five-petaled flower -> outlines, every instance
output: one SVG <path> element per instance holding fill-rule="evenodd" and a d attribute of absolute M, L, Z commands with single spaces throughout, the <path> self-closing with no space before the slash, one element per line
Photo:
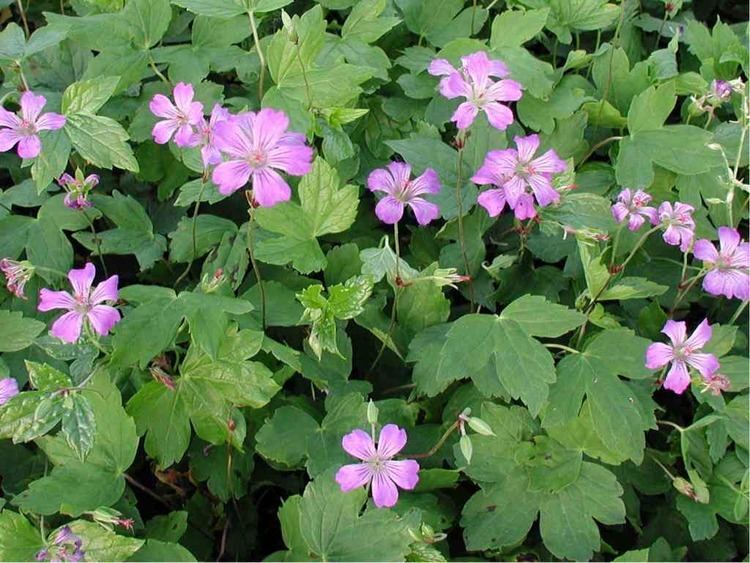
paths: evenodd
<path fill-rule="evenodd" d="M 703 287 L 706 292 L 716 296 L 723 295 L 728 298 L 737 298 L 746 301 L 750 296 L 750 243 L 742 241 L 739 232 L 735 229 L 728 227 L 719 227 L 718 231 L 719 245 L 719 251 L 710 240 L 703 239 L 696 241 L 693 252 L 695 257 L 703 261 L 705 266 L 710 269 L 703 281 Z"/>
<path fill-rule="evenodd" d="M 376 204 L 375 212 L 378 218 L 386 224 L 393 224 L 399 222 L 403 215 L 405 206 L 409 206 L 413 211 L 419 224 L 425 225 L 436 219 L 440 214 L 438 206 L 426 200 L 423 196 L 427 194 L 437 194 L 440 190 L 440 182 L 437 174 L 432 168 L 427 168 L 422 175 L 411 180 L 411 167 L 408 163 L 392 162 L 385 168 L 373 170 L 368 176 L 367 185 L 372 192 L 379 191 L 388 194 Z"/>
<path fill-rule="evenodd" d="M 83 269 L 71 269 L 67 275 L 73 288 L 73 295 L 66 291 L 53 291 L 45 288 L 40 290 L 39 311 L 48 311 L 58 309 L 64 309 L 69 311 L 56 320 L 51 327 L 51 334 L 67 343 L 77 342 L 80 336 L 84 319 L 99 335 L 106 335 L 120 319 L 120 312 L 112 306 L 103 304 L 108 301 L 113 302 L 118 299 L 118 275 L 111 276 L 91 290 L 96 271 L 93 264 L 87 263 Z"/>
<path fill-rule="evenodd" d="M 534 205 L 534 198 L 540 207 L 545 207 L 560 200 L 560 195 L 552 186 L 551 180 L 554 174 L 567 170 L 567 165 L 552 148 L 534 159 L 540 143 L 538 135 L 533 134 L 525 137 L 514 137 L 517 149 L 489 150 L 481 167 L 472 178 L 473 183 L 494 185 L 498 188 L 484 191 L 478 196 L 478 203 L 487 210 L 491 217 L 498 215 L 507 203 L 518 219 L 527 219 L 536 216 Z"/>
<path fill-rule="evenodd" d="M 695 368 L 705 380 L 715 373 L 719 367 L 719 363 L 716 357 L 712 354 L 700 352 L 712 336 L 712 330 L 708 322 L 705 318 L 688 339 L 686 331 L 686 322 L 668 320 L 661 331 L 669 337 L 671 344 L 653 343 L 648 347 L 646 354 L 646 368 L 651 369 L 659 369 L 671 363 L 671 367 L 664 383 L 664 388 L 669 389 L 680 395 L 689 385 L 691 380 L 688 370 L 688 366 Z"/>
<path fill-rule="evenodd" d="M 100 179 L 97 174 L 91 174 L 85 177 L 77 169 L 75 178 L 67 173 L 61 175 L 57 182 L 66 192 L 64 203 L 69 209 L 84 209 L 92 205 L 88 198 L 88 194 L 92 189 L 98 185 Z"/>
<path fill-rule="evenodd" d="M 625 188 L 618 194 L 617 201 L 611 208 L 612 214 L 617 223 L 622 223 L 627 220 L 629 231 L 638 231 L 647 218 L 651 224 L 656 224 L 658 221 L 657 209 L 648 205 L 652 201 L 652 196 L 640 189 L 633 192 L 629 188 Z"/>
<path fill-rule="evenodd" d="M 687 252 L 692 244 L 694 236 L 695 224 L 692 215 L 694 211 L 694 206 L 676 201 L 673 207 L 670 202 L 663 202 L 658 209 L 658 221 L 665 229 L 663 236 L 663 240 L 670 245 L 675 246 L 679 245 L 681 252 Z"/>
<path fill-rule="evenodd" d="M 10 293 L 21 299 L 26 299 L 24 291 L 26 283 L 31 279 L 34 273 L 34 268 L 29 261 L 18 261 L 5 258 L 0 259 L 0 270 L 6 278 L 6 287 Z"/>
<path fill-rule="evenodd" d="M 245 112 L 229 120 L 216 123 L 214 129 L 215 145 L 229 158 L 214 168 L 212 179 L 222 194 L 229 195 L 242 187 L 252 179 L 253 198 L 263 207 L 270 207 L 290 199 L 291 188 L 275 169 L 281 170 L 293 176 L 303 176 L 311 170 L 313 149 L 307 145 L 304 134 L 288 131 L 289 119 L 283 111 L 265 108 L 257 112 Z"/>
<path fill-rule="evenodd" d="M 192 85 L 181 82 L 175 86 L 173 91 L 174 103 L 167 97 L 161 94 L 156 94 L 150 102 L 149 107 L 153 114 L 164 119 L 156 123 L 152 130 L 153 139 L 158 144 L 167 144 L 174 134 L 175 144 L 179 147 L 195 147 L 200 141 L 200 136 L 195 132 L 195 128 L 199 128 L 203 122 L 203 105 L 199 102 L 193 101 L 194 93 Z"/>
<path fill-rule="evenodd" d="M 461 130 L 466 129 L 472 124 L 480 110 L 484 112 L 492 126 L 500 130 L 505 130 L 513 121 L 513 112 L 501 102 L 516 101 L 522 97 L 522 86 L 516 81 L 507 78 L 510 72 L 502 61 L 489 59 L 485 52 L 479 51 L 461 58 L 461 69 L 456 69 L 446 59 L 434 59 L 429 66 L 428 71 L 432 75 L 444 77 L 440 80 L 439 88 L 442 95 L 449 99 L 463 96 L 467 100 L 459 105 L 451 119 Z M 491 77 L 502 79 L 495 82 Z"/>
<path fill-rule="evenodd" d="M 18 383 L 14 378 L 10 377 L 0 379 L 0 406 L 8 402 L 14 396 L 18 395 L 19 391 Z"/>
<path fill-rule="evenodd" d="M 231 114 L 219 104 L 215 104 L 208 120 L 204 118 L 198 127 L 198 132 L 200 139 L 201 154 L 204 168 L 220 163 L 222 159 L 220 150 L 216 145 L 214 131 L 217 123 L 229 120 L 231 118 Z"/>
<path fill-rule="evenodd" d="M 40 114 L 46 102 L 46 98 L 27 90 L 20 97 L 20 114 L 15 114 L 0 107 L 0 152 L 6 152 L 18 144 L 17 151 L 18 156 L 25 159 L 32 159 L 38 156 L 41 151 L 41 142 L 38 132 L 46 130 L 56 130 L 62 128 L 66 122 L 65 116 L 51 112 Z"/>
<path fill-rule="evenodd" d="M 335 478 L 342 491 L 347 492 L 371 483 L 374 501 L 377 507 L 391 507 L 395 505 L 399 496 L 397 486 L 406 490 L 413 490 L 419 479 L 419 464 L 414 460 L 393 460 L 392 458 L 403 449 L 407 441 L 406 431 L 393 424 L 386 424 L 381 430 L 376 447 L 370 435 L 363 430 L 357 429 L 344 436 L 342 440 L 342 447 L 346 452 L 362 461 L 362 463 L 344 465 L 337 472 Z"/>

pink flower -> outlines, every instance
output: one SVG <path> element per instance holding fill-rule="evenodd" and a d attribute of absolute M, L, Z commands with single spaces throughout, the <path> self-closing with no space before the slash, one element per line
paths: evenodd
<path fill-rule="evenodd" d="M 551 148 L 539 157 L 534 158 L 540 143 L 538 135 L 534 134 L 528 136 L 514 138 L 517 148 L 489 151 L 482 165 L 471 180 L 478 184 L 491 184 L 500 188 L 485 191 L 478 197 L 478 203 L 487 210 L 492 217 L 500 213 L 506 203 L 514 210 L 517 219 L 527 219 L 535 216 L 534 199 L 542 208 L 560 200 L 560 195 L 552 186 L 551 180 L 554 174 L 567 170 L 567 165 Z"/>
<path fill-rule="evenodd" d="M 258 112 L 245 112 L 230 120 L 218 122 L 214 128 L 215 144 L 230 159 L 219 164 L 214 170 L 212 178 L 222 194 L 228 195 L 243 187 L 252 177 L 253 196 L 260 206 L 269 207 L 291 199 L 291 188 L 275 169 L 279 169 L 293 176 L 303 176 L 311 170 L 313 149 L 305 144 L 305 138 L 303 134 L 287 131 L 289 120 L 285 112 L 265 107 Z"/>
<path fill-rule="evenodd" d="M 420 225 L 425 225 L 438 217 L 440 213 L 438 205 L 428 201 L 422 196 L 426 194 L 437 194 L 440 190 L 440 185 L 437 173 L 431 168 L 426 169 L 423 174 L 411 180 L 411 167 L 408 163 L 392 162 L 385 168 L 373 170 L 368 176 L 367 185 L 372 192 L 379 191 L 388 194 L 377 203 L 375 211 L 380 220 L 387 224 L 394 224 L 401 220 L 404 212 L 404 206 L 408 205 L 413 211 Z"/>
<path fill-rule="evenodd" d="M 391 459 L 403 449 L 407 441 L 406 431 L 393 424 L 387 424 L 381 430 L 376 448 L 370 435 L 358 428 L 342 438 L 342 447 L 347 453 L 363 461 L 363 463 L 344 465 L 338 471 L 335 478 L 342 491 L 347 492 L 363 486 L 371 482 L 374 502 L 379 507 L 391 507 L 395 505 L 399 497 L 397 487 L 407 490 L 414 489 L 419 479 L 418 473 L 420 468 L 415 460 L 403 460 L 395 461 Z"/>
<path fill-rule="evenodd" d="M 504 131 L 513 121 L 513 113 L 508 107 L 500 102 L 517 101 L 522 97 L 522 86 L 516 81 L 504 78 L 508 76 L 509 72 L 505 64 L 498 60 L 490 60 L 485 52 L 480 51 L 461 58 L 461 68 L 457 70 L 446 59 L 434 59 L 429 66 L 428 72 L 435 76 L 444 76 L 440 81 L 439 88 L 442 95 L 449 99 L 464 97 L 467 101 L 460 104 L 451 119 L 459 129 L 466 129 L 472 124 L 479 111 L 484 111 L 491 126 Z M 489 77 L 499 77 L 500 81 L 494 81 Z"/>
<path fill-rule="evenodd" d="M 68 208 L 76 210 L 90 207 L 92 205 L 88 198 L 88 194 L 92 189 L 98 185 L 100 179 L 97 174 L 90 174 L 84 178 L 78 170 L 75 178 L 64 172 L 56 182 L 67 191 L 64 199 L 64 203 Z"/>
<path fill-rule="evenodd" d="M 741 241 L 740 233 L 735 229 L 728 227 L 720 227 L 718 231 L 719 243 L 719 251 L 709 240 L 703 239 L 697 241 L 693 251 L 696 258 L 703 260 L 705 266 L 710 269 L 703 281 L 703 287 L 706 292 L 716 296 L 723 295 L 730 299 L 735 298 L 746 300 L 750 297 L 750 243 Z"/>
<path fill-rule="evenodd" d="M 6 152 L 18 144 L 17 151 L 18 156 L 25 159 L 32 159 L 38 156 L 41 151 L 41 141 L 38 135 L 38 131 L 49 130 L 56 130 L 62 128 L 66 122 L 65 116 L 50 112 L 40 115 L 43 108 L 46 103 L 46 98 L 41 95 L 36 95 L 30 91 L 26 91 L 21 95 L 20 104 L 20 115 L 14 114 L 0 107 L 0 152 Z"/>
<path fill-rule="evenodd" d="M 203 119 L 198 127 L 200 138 L 201 153 L 204 167 L 207 168 L 212 165 L 216 165 L 222 161 L 221 153 L 219 149 L 216 145 L 214 131 L 217 123 L 229 120 L 231 117 L 230 112 L 216 103 L 212 110 L 209 120 Z"/>
<path fill-rule="evenodd" d="M 73 269 L 69 271 L 68 276 L 74 291 L 72 296 L 68 291 L 54 291 L 47 289 L 41 289 L 38 310 L 44 312 L 56 309 L 69 310 L 54 322 L 51 329 L 51 334 L 65 342 L 74 343 L 79 339 L 84 319 L 88 321 L 93 329 L 100 335 L 106 335 L 120 319 L 120 312 L 112 306 L 100 304 L 106 301 L 116 301 L 118 297 L 118 276 L 114 275 L 100 283 L 92 290 L 92 285 L 96 272 L 93 264 L 87 263 L 83 269 Z"/>
<path fill-rule="evenodd" d="M 193 102 L 194 92 L 192 85 L 181 82 L 174 87 L 173 94 L 175 104 L 171 102 L 169 98 L 161 94 L 156 94 L 148 105 L 153 114 L 165 119 L 156 123 L 152 130 L 153 139 L 158 144 L 167 144 L 174 134 L 175 144 L 179 147 L 194 147 L 199 143 L 200 139 L 193 129 L 200 126 L 203 121 L 203 105 L 199 102 Z"/>
<path fill-rule="evenodd" d="M 623 223 L 627 218 L 628 222 L 628 227 L 630 231 L 637 231 L 645 222 L 645 217 L 653 224 L 658 223 L 658 216 L 656 208 L 648 206 L 652 199 L 652 197 L 644 191 L 639 189 L 634 192 L 627 188 L 621 191 L 617 198 L 618 200 L 611 208 L 612 214 L 617 223 Z"/>
<path fill-rule="evenodd" d="M 663 240 L 670 245 L 675 246 L 679 245 L 681 251 L 686 252 L 690 247 L 694 238 L 695 223 L 692 217 L 694 211 L 694 207 L 688 204 L 679 202 L 675 203 L 674 208 L 670 202 L 663 202 L 658 209 L 658 221 L 667 228 L 663 234 Z"/>
<path fill-rule="evenodd" d="M 6 278 L 6 287 L 10 293 L 21 299 L 26 299 L 24 291 L 25 285 L 32 277 L 34 272 L 34 268 L 29 261 L 17 261 L 4 258 L 0 260 L 0 269 Z"/>
<path fill-rule="evenodd" d="M 702 392 L 709 392 L 715 396 L 720 396 L 724 391 L 728 391 L 731 386 L 730 380 L 722 374 L 714 373 L 703 381 L 704 388 L 703 388 Z"/>
<path fill-rule="evenodd" d="M 722 102 L 727 100 L 730 98 L 733 91 L 732 86 L 729 81 L 721 80 L 713 80 L 710 89 L 710 93 L 717 101 Z"/>
<path fill-rule="evenodd" d="M 660 343 L 654 343 L 649 346 L 646 353 L 646 368 L 651 369 L 658 369 L 672 363 L 664 384 L 665 388 L 680 394 L 690 385 L 690 376 L 688 372 L 688 365 L 694 368 L 706 379 L 719 369 L 719 362 L 713 354 L 699 353 L 712 336 L 712 330 L 705 318 L 688 339 L 686 335 L 686 323 L 668 320 L 661 331 L 671 339 L 671 345 Z"/>
<path fill-rule="evenodd" d="M 0 406 L 8 402 L 14 396 L 18 395 L 19 391 L 18 384 L 15 378 L 8 377 L 0 379 Z"/>

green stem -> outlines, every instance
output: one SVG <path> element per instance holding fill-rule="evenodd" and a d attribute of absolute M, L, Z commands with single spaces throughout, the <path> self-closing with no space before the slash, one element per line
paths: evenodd
<path fill-rule="evenodd" d="M 611 136 L 595 144 L 584 157 L 579 163 L 578 161 L 577 167 L 579 167 L 591 157 L 598 149 L 607 144 L 613 141 L 617 141 L 622 139 L 622 136 Z"/>
<path fill-rule="evenodd" d="M 394 296 L 388 330 L 387 331 L 387 339 L 392 340 L 393 336 L 392 334 L 397 321 L 397 312 L 401 281 L 400 276 L 400 248 L 398 222 L 394 223 L 394 245 L 396 257 L 395 277 L 393 285 L 394 291 Z M 368 371 L 372 372 L 379 362 L 385 350 L 388 340 L 384 340 L 381 344 L 380 348 Z"/>
<path fill-rule="evenodd" d="M 265 67 L 266 65 L 264 56 L 261 48 L 259 35 L 258 34 L 257 27 L 253 11 L 251 9 L 248 14 L 255 47 L 259 58 L 260 70 L 258 88 L 258 97 L 259 101 L 262 100 L 265 75 Z"/>
<path fill-rule="evenodd" d="M 171 87 L 171 83 L 169 79 L 159 70 L 150 52 L 148 54 L 149 64 L 152 69 L 156 75 L 160 78 L 160 80 L 166 84 Z"/>
<path fill-rule="evenodd" d="M 652 51 L 653 51 L 657 50 L 662 33 L 666 23 L 666 21 L 668 17 L 668 12 L 666 9 L 658 31 L 654 45 L 652 49 Z"/>
<path fill-rule="evenodd" d="M 627 257 L 625 261 L 621 265 L 621 270 L 624 270 L 627 265 L 632 259 L 640 248 L 646 241 L 650 235 L 657 231 L 661 228 L 659 224 L 646 232 L 637 242 L 635 246 Z"/>
<path fill-rule="evenodd" d="M 101 241 L 97 234 L 93 221 L 84 207 L 82 212 L 88 223 L 92 234 L 93 240 L 96 246 L 96 251 L 105 277 L 108 277 L 108 271 L 105 263 L 103 257 L 101 249 Z"/>
<path fill-rule="evenodd" d="M 739 306 L 735 312 L 730 319 L 728 324 L 733 325 L 748 305 L 748 300 L 744 300 Z"/>
<path fill-rule="evenodd" d="M 296 56 L 301 68 L 302 75 L 305 86 L 306 93 L 306 97 L 308 104 L 307 110 L 309 111 L 312 109 L 312 99 L 311 90 L 307 75 L 306 69 L 303 61 L 301 57 L 301 52 L 300 47 L 298 41 L 295 46 L 296 48 Z"/>
<path fill-rule="evenodd" d="M 206 173 L 202 178 L 201 186 L 192 217 L 192 223 L 191 227 L 192 231 L 192 251 L 188 262 L 184 270 L 174 283 L 173 287 L 177 287 L 182 280 L 188 275 L 196 256 L 197 248 L 197 215 L 198 215 L 205 187 L 207 183 Z"/>
<path fill-rule="evenodd" d="M 610 268 L 614 265 L 616 258 L 617 252 L 622 231 L 625 225 L 624 221 L 618 226 L 613 243 L 611 256 L 610 261 Z"/>
<path fill-rule="evenodd" d="M 459 422 L 457 419 L 445 432 L 438 441 L 431 449 L 424 453 L 420 454 L 410 454 L 409 457 L 412 458 L 426 458 L 430 457 L 436 453 L 442 446 L 446 441 L 451 434 L 459 427 Z"/>
<path fill-rule="evenodd" d="M 670 421 L 662 420 L 658 420 L 656 421 L 658 424 L 670 426 L 674 428 L 680 432 L 683 432 L 685 429 L 678 425 Z"/>
<path fill-rule="evenodd" d="M 21 18 L 26 38 L 28 39 L 30 35 L 30 31 L 25 11 L 22 0 L 17 0 L 17 4 L 19 12 L 20 18 Z"/>
<path fill-rule="evenodd" d="M 251 203 L 249 210 L 249 218 L 247 230 L 247 244 L 248 252 L 254 274 L 258 283 L 260 297 L 261 321 L 262 330 L 266 330 L 266 299 L 265 288 L 254 253 L 254 238 L 253 238 L 255 222 L 253 208 Z"/>
<path fill-rule="evenodd" d="M 462 174 L 464 146 L 465 140 L 465 131 L 461 130 L 457 137 L 457 167 L 456 174 L 457 178 L 455 194 L 457 207 L 457 221 L 459 244 L 465 269 L 465 275 L 469 276 L 468 282 L 468 286 L 470 302 L 470 312 L 473 311 L 475 300 L 473 284 L 466 247 L 463 217 L 462 185 L 463 181 Z"/>
<path fill-rule="evenodd" d="M 545 343 L 544 346 L 548 348 L 554 349 L 558 349 L 566 351 L 575 354 L 581 353 L 577 350 L 571 347 L 559 344 L 553 343 Z"/>

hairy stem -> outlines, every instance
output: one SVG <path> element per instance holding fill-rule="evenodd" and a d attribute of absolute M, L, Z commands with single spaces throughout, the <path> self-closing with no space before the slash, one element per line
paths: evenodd
<path fill-rule="evenodd" d="M 457 179 L 455 193 L 457 209 L 457 223 L 459 244 L 464 265 L 465 271 L 465 275 L 469 277 L 468 282 L 468 286 L 470 302 L 470 312 L 473 312 L 475 302 L 475 298 L 468 257 L 466 249 L 465 236 L 463 217 L 462 185 L 463 181 L 462 174 L 464 146 L 465 140 L 465 133 L 462 129 L 457 136 L 457 166 L 456 173 Z"/>
<path fill-rule="evenodd" d="M 96 248 L 96 250 L 99 260 L 101 266 L 105 277 L 108 277 L 108 271 L 106 265 L 104 261 L 103 256 L 101 249 L 101 241 L 96 231 L 93 221 L 85 209 L 82 209 L 82 212 L 87 221 L 89 225 Z"/>
<path fill-rule="evenodd" d="M 17 0 L 17 4 L 20 17 L 21 18 L 26 38 L 28 39 L 30 35 L 30 31 L 25 11 L 23 4 L 23 0 Z"/>
<path fill-rule="evenodd" d="M 420 454 L 412 454 L 408 457 L 413 458 L 426 458 L 430 457 L 436 453 L 443 445 L 451 434 L 459 427 L 459 422 L 457 419 L 445 432 L 438 441 L 431 449 L 424 453 Z"/>
<path fill-rule="evenodd" d="M 255 221 L 252 203 L 251 202 L 249 209 L 249 218 L 247 230 L 247 244 L 248 252 L 253 271 L 257 281 L 260 297 L 261 321 L 262 330 L 266 330 L 266 298 L 265 289 L 257 262 L 254 253 L 254 236 Z"/>
<path fill-rule="evenodd" d="M 173 287 L 177 287 L 182 280 L 187 276 L 195 260 L 197 249 L 197 215 L 198 215 L 202 198 L 207 181 L 206 174 L 202 177 L 201 188 L 194 209 L 192 217 L 191 233 L 192 239 L 192 251 L 188 262 L 184 270 L 174 283 Z"/>
<path fill-rule="evenodd" d="M 737 309 L 730 319 L 728 324 L 733 325 L 748 305 L 748 300 L 744 300 L 738 307 Z"/>
<path fill-rule="evenodd" d="M 260 69 L 258 87 L 258 99 L 261 100 L 263 96 L 266 62 L 261 47 L 254 14 L 251 9 L 248 14 L 255 47 L 257 52 L 260 64 Z"/>

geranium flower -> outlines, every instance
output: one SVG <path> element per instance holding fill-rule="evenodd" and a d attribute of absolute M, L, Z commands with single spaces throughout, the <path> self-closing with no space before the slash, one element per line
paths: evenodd
<path fill-rule="evenodd" d="M 37 95 L 27 90 L 20 97 L 20 114 L 14 114 L 0 107 L 0 152 L 6 152 L 18 144 L 17 151 L 18 156 L 25 159 L 32 159 L 38 156 L 41 151 L 41 142 L 38 133 L 44 130 L 56 130 L 62 128 L 66 122 L 65 116 L 51 112 L 40 114 L 46 102 L 46 98 L 41 95 Z"/>
<path fill-rule="evenodd" d="M 192 85 L 181 82 L 175 86 L 173 91 L 174 103 L 167 97 L 161 94 L 156 94 L 149 103 L 150 111 L 155 115 L 165 119 L 156 123 L 152 130 L 153 140 L 158 144 L 167 144 L 174 134 L 175 144 L 179 147 L 195 147 L 201 139 L 195 132 L 194 128 L 198 128 L 203 121 L 203 105 L 199 102 L 193 101 L 194 93 Z"/>
<path fill-rule="evenodd" d="M 479 204 L 486 209 L 491 216 L 497 215 L 507 203 L 518 219 L 527 219 L 535 216 L 534 199 L 542 208 L 560 200 L 560 195 L 552 186 L 551 180 L 554 174 L 567 170 L 567 165 L 551 148 L 538 158 L 534 158 L 540 143 L 538 135 L 533 134 L 528 136 L 513 138 L 518 149 L 489 150 L 481 167 L 472 178 L 473 183 L 495 185 L 503 191 L 493 189 L 482 193 L 478 199 Z"/>
<path fill-rule="evenodd" d="M 252 178 L 253 196 L 260 206 L 270 207 L 290 199 L 291 189 L 284 179 L 277 173 L 276 168 L 294 176 L 303 176 L 311 170 L 313 149 L 306 145 L 304 135 L 300 133 L 288 132 L 289 120 L 286 114 L 282 111 L 264 107 L 258 112 L 245 112 L 230 120 L 216 123 L 214 130 L 215 144 L 230 159 L 217 165 L 213 172 L 212 179 L 222 194 L 229 195 L 243 186 Z"/>
<path fill-rule="evenodd" d="M 407 441 L 406 431 L 393 424 L 387 424 L 381 430 L 376 448 L 370 435 L 362 429 L 356 429 L 342 438 L 342 447 L 347 453 L 363 461 L 363 463 L 344 465 L 338 471 L 335 478 L 342 491 L 347 492 L 363 486 L 372 483 L 373 499 L 377 507 L 393 507 L 398 500 L 398 487 L 407 490 L 413 490 L 419 479 L 419 464 L 414 460 L 403 460 L 395 461 L 391 459 L 403 449 Z"/>
<path fill-rule="evenodd" d="M 52 545 L 38 551 L 35 557 L 36 561 L 79 562 L 84 560 L 85 553 L 82 549 L 83 542 L 81 538 L 74 533 L 68 525 L 60 528 L 55 536 Z"/>
<path fill-rule="evenodd" d="M 710 89 L 710 93 L 717 101 L 722 102 L 728 100 L 731 96 L 733 89 L 731 83 L 727 81 L 723 80 L 713 80 Z"/>
<path fill-rule="evenodd" d="M 715 396 L 720 396 L 724 391 L 728 391 L 731 386 L 730 380 L 725 376 L 719 373 L 715 373 L 704 379 L 702 392 L 709 392 Z"/>
<path fill-rule="evenodd" d="M 467 101 L 460 104 L 451 119 L 459 129 L 466 129 L 471 125 L 480 110 L 485 113 L 491 126 L 504 131 L 513 121 L 513 113 L 508 107 L 500 102 L 517 101 L 522 97 L 522 87 L 518 82 L 506 78 L 510 74 L 505 64 L 498 60 L 490 60 L 485 52 L 480 51 L 461 58 L 461 69 L 456 69 L 446 59 L 434 59 L 427 70 L 431 75 L 442 76 L 439 86 L 441 94 L 447 98 L 465 97 Z M 491 77 L 502 78 L 495 82 Z"/>
<path fill-rule="evenodd" d="M 229 120 L 231 116 L 230 112 L 218 104 L 215 104 L 208 120 L 203 119 L 198 127 L 199 131 L 202 161 L 205 168 L 220 163 L 222 159 L 220 150 L 216 145 L 214 131 L 217 123 Z"/>
<path fill-rule="evenodd" d="M 379 219 L 387 224 L 394 224 L 401 220 L 405 206 L 409 206 L 413 211 L 419 224 L 424 226 L 441 215 L 437 205 L 426 200 L 423 196 L 427 194 L 437 194 L 440 190 L 440 185 L 437 173 L 431 168 L 426 169 L 423 174 L 411 180 L 411 167 L 408 163 L 392 162 L 385 168 L 373 170 L 368 177 L 367 184 L 369 189 L 374 192 L 379 191 L 388 194 L 380 200 L 376 206 L 375 212 Z"/>
<path fill-rule="evenodd" d="M 18 384 L 15 378 L 8 377 L 0 379 L 0 406 L 8 402 L 14 396 L 18 395 L 19 391 Z"/>
<path fill-rule="evenodd" d="M 54 291 L 47 289 L 41 289 L 38 310 L 44 312 L 57 309 L 64 309 L 69 311 L 56 320 L 51 327 L 51 334 L 65 342 L 73 343 L 78 341 L 84 320 L 88 321 L 93 329 L 100 335 L 106 335 L 120 319 L 120 312 L 112 306 L 101 304 L 107 301 L 115 302 L 118 298 L 118 275 L 111 276 L 99 284 L 92 290 L 92 285 L 96 272 L 93 264 L 87 263 L 83 269 L 71 269 L 67 275 L 73 288 L 73 295 L 66 291 Z"/>
<path fill-rule="evenodd" d="M 6 276 L 6 287 L 10 293 L 21 299 L 27 299 L 24 292 L 25 284 L 33 277 L 34 269 L 30 262 L 26 261 L 17 261 L 4 258 L 0 260 L 0 271 Z"/>
<path fill-rule="evenodd" d="M 674 208 L 670 202 L 663 202 L 658 209 L 658 220 L 665 228 L 663 235 L 663 240 L 668 244 L 674 246 L 679 245 L 681 252 L 687 252 L 691 245 L 694 237 L 695 223 L 692 217 L 694 211 L 694 207 L 688 204 L 679 202 L 675 203 Z"/>
<path fill-rule="evenodd" d="M 750 298 L 750 244 L 741 240 L 739 232 L 735 229 L 728 227 L 718 227 L 719 247 L 718 251 L 713 243 L 705 239 L 698 240 L 693 250 L 695 257 L 703 261 L 705 266 L 710 268 L 703 281 L 703 287 L 706 292 L 716 296 L 723 295 L 728 298 L 737 298 L 743 300 Z"/>
<path fill-rule="evenodd" d="M 67 173 L 61 175 L 57 182 L 66 192 L 64 203 L 68 208 L 76 210 L 90 207 L 92 205 L 88 198 L 88 194 L 92 189 L 98 185 L 100 179 L 97 174 L 91 174 L 83 178 L 82 174 L 77 171 L 75 178 Z"/>
<path fill-rule="evenodd" d="M 671 345 L 660 343 L 654 343 L 649 346 L 646 353 L 646 368 L 651 369 L 659 369 L 670 363 L 672 364 L 664 383 L 664 388 L 670 389 L 679 395 L 690 385 L 690 376 L 688 372 L 688 366 L 694 367 L 705 380 L 719 369 L 719 362 L 713 354 L 699 353 L 712 336 L 712 330 L 705 318 L 688 339 L 686 335 L 686 323 L 668 320 L 661 331 L 670 338 Z"/>
<path fill-rule="evenodd" d="M 628 222 L 628 229 L 633 232 L 638 230 L 645 222 L 646 218 L 653 224 L 658 223 L 658 214 L 656 208 L 648 206 L 652 199 L 652 196 L 639 189 L 634 192 L 627 188 L 621 191 L 617 197 L 618 201 L 611 207 L 612 215 L 617 223 L 623 223 L 626 219 Z"/>

